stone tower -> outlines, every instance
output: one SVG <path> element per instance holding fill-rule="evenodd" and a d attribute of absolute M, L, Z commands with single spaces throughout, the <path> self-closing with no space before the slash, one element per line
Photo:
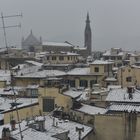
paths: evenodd
<path fill-rule="evenodd" d="M 91 55 L 92 47 L 92 34 L 90 26 L 89 13 L 87 13 L 86 25 L 85 30 L 85 34 L 84 39 L 85 37 L 84 47 L 88 48 L 87 49 L 87 56 Z"/>

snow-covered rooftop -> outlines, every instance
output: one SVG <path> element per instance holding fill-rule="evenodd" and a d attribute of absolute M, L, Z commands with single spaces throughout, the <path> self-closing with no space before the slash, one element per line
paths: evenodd
<path fill-rule="evenodd" d="M 68 72 L 66 73 L 69 75 L 89 75 L 90 73 L 90 68 L 88 67 L 86 68 L 75 68 L 71 70 Z"/>
<path fill-rule="evenodd" d="M 98 94 L 103 95 L 108 93 L 108 89 L 104 88 L 100 88 L 99 89 L 95 89 L 90 93 L 94 95 L 94 94 Z"/>
<path fill-rule="evenodd" d="M 64 92 L 63 94 L 69 96 L 73 98 L 77 98 L 77 97 L 81 96 L 83 91 L 75 90 L 77 89 L 73 90 L 75 89 L 71 89 L 69 90 Z"/>
<path fill-rule="evenodd" d="M 118 80 L 116 78 L 112 77 L 108 77 L 104 80 L 107 81 L 116 82 Z"/>
<path fill-rule="evenodd" d="M 31 73 L 17 75 L 16 77 L 25 77 L 28 78 L 26 77 L 31 78 L 45 78 L 50 77 L 61 76 L 66 75 L 66 73 L 62 71 L 56 70 L 40 70 L 42 71 L 30 72 Z"/>
<path fill-rule="evenodd" d="M 108 90 L 115 89 L 120 89 L 121 87 L 121 85 L 108 85 L 107 89 L 108 87 Z"/>
<path fill-rule="evenodd" d="M 45 116 L 45 127 L 46 131 L 42 132 L 28 127 L 26 121 L 22 121 L 21 123 L 21 127 L 22 135 L 24 140 L 56 140 L 58 139 L 52 136 L 65 132 L 68 132 L 69 130 L 69 134 L 68 135 L 71 140 L 78 140 L 79 135 L 77 131 L 76 133 L 76 127 L 80 128 L 84 128 L 84 132 L 81 133 L 81 137 L 82 139 L 86 137 L 92 130 L 92 128 L 85 125 L 70 121 L 66 120 L 68 121 L 62 120 L 57 120 L 59 119 L 55 118 L 55 123 L 57 122 L 58 125 L 57 126 L 53 126 L 53 117 L 51 116 Z M 16 139 L 18 140 L 22 139 L 20 138 L 19 127 L 17 123 L 16 125 L 17 130 L 12 131 L 11 136 Z M 10 124 L 7 124 L 0 127 L 0 138 L 2 135 L 2 129 L 5 127 L 9 127 L 11 131 L 11 129 Z M 44 117 L 39 117 L 35 119 L 38 120 L 44 119 Z"/>
<path fill-rule="evenodd" d="M 25 68 L 24 68 L 18 71 L 17 76 L 25 75 L 26 74 L 38 72 L 41 67 L 39 66 L 30 66 Z"/>
<path fill-rule="evenodd" d="M 116 104 L 118 103 L 114 103 L 112 104 L 108 107 L 108 111 L 128 111 L 129 112 L 133 111 L 140 112 L 140 104 L 132 104 L 126 103 L 122 103 Z"/>
<path fill-rule="evenodd" d="M 115 62 L 109 61 L 100 60 L 96 60 L 91 63 L 92 64 L 102 65 L 100 64 L 104 65 L 109 64 L 113 64 Z"/>
<path fill-rule="evenodd" d="M 75 46 L 74 49 L 77 50 L 86 50 L 87 48 L 88 47 L 83 47 Z"/>
<path fill-rule="evenodd" d="M 0 110 L 4 110 L 2 112 L 8 111 L 12 109 L 13 109 L 15 108 L 11 108 L 11 103 L 15 102 L 15 100 L 14 99 L 10 99 L 6 97 L 0 97 Z M 17 98 L 16 101 L 17 104 L 18 102 L 17 108 L 23 107 L 37 103 L 38 103 L 38 99 L 34 98 Z"/>
<path fill-rule="evenodd" d="M 82 103 L 82 107 L 79 109 L 75 109 L 78 111 L 88 114 L 92 115 L 101 114 L 105 114 L 107 110 L 103 108 L 89 105 L 83 104 Z"/>
<path fill-rule="evenodd" d="M 6 81 L 7 84 L 10 84 L 11 80 L 11 74 L 9 70 L 0 70 L 0 81 Z"/>
<path fill-rule="evenodd" d="M 16 66 L 11 69 L 13 70 L 26 68 L 24 67 L 27 67 L 27 64 L 20 64 L 16 65 Z"/>
<path fill-rule="evenodd" d="M 106 99 L 106 101 L 115 102 L 132 102 L 136 103 L 134 102 L 140 103 L 140 91 L 139 91 L 135 89 L 134 92 L 133 94 L 132 92 L 132 98 L 129 98 L 129 94 L 127 93 L 127 89 L 126 88 L 122 89 L 121 88 L 117 89 L 114 89 L 110 90 L 108 95 Z"/>
<path fill-rule="evenodd" d="M 42 45 L 45 46 L 55 46 L 62 47 L 60 46 L 65 47 L 72 47 L 74 46 L 70 44 L 63 42 L 65 43 L 55 42 L 50 42 L 46 41 L 48 42 L 43 42 Z"/>
<path fill-rule="evenodd" d="M 110 50 L 107 50 L 104 54 L 103 52 L 103 56 L 123 56 L 124 54 L 125 53 L 121 51 L 117 53 L 118 52 L 114 53 Z M 118 49 L 119 51 L 119 48 Z"/>
<path fill-rule="evenodd" d="M 112 69 L 113 71 L 117 71 L 118 69 L 118 67 L 113 67 Z"/>
<path fill-rule="evenodd" d="M 24 62 L 31 64 L 35 66 L 40 66 L 40 67 L 44 64 L 42 63 L 37 62 L 35 61 L 27 60 Z"/>

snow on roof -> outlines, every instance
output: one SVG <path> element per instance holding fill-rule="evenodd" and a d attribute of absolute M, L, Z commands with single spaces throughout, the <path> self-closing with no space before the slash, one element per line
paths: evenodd
<path fill-rule="evenodd" d="M 67 91 L 62 94 L 69 96 L 73 98 L 76 98 L 82 95 L 82 91 L 71 89 Z"/>
<path fill-rule="evenodd" d="M 115 53 L 111 52 L 111 50 L 107 50 L 104 54 L 103 52 L 103 56 L 123 56 L 124 54 L 124 52 L 120 51 L 121 52 Z M 119 50 L 121 48 L 113 48 Z"/>
<path fill-rule="evenodd" d="M 109 50 L 107 50 L 104 54 L 103 52 L 103 56 L 107 56 L 111 55 L 111 51 Z"/>
<path fill-rule="evenodd" d="M 104 88 L 98 88 L 100 89 L 95 89 L 90 93 L 94 95 L 95 94 L 103 94 L 101 95 L 106 94 L 108 93 L 108 89 Z"/>
<path fill-rule="evenodd" d="M 44 63 L 35 62 L 37 61 L 33 61 L 29 60 L 31 61 L 28 60 L 24 62 L 37 66 L 42 66 L 43 64 Z"/>
<path fill-rule="evenodd" d="M 83 47 L 75 46 L 74 49 L 77 50 L 86 50 L 87 48 L 88 47 Z"/>
<path fill-rule="evenodd" d="M 13 91 L 11 87 L 7 87 L 5 88 L 0 88 L 0 95 L 15 95 L 13 94 L 18 95 L 18 93 L 16 89 L 13 93 Z"/>
<path fill-rule="evenodd" d="M 96 60 L 94 61 L 90 64 L 95 64 L 100 65 L 100 64 L 104 65 L 109 64 L 113 64 L 115 62 L 109 61 L 100 60 Z"/>
<path fill-rule="evenodd" d="M 57 127 L 52 125 L 53 123 L 53 117 L 51 116 L 45 116 L 45 129 L 47 131 L 41 132 L 27 126 L 27 122 L 25 121 L 23 121 L 20 123 L 23 137 L 24 140 L 57 140 L 57 138 L 53 137 L 54 135 L 69 131 L 69 133 L 68 135 L 71 140 L 78 140 L 79 135 L 75 128 L 77 127 L 80 128 L 84 127 L 84 132 L 81 133 L 81 137 L 82 139 L 86 137 L 92 130 L 92 128 L 88 126 L 74 122 L 70 121 L 60 120 L 56 118 L 55 119 L 55 123 L 56 121 L 58 125 Z M 16 139 L 18 140 L 22 139 L 20 137 L 19 129 L 19 126 L 20 125 L 16 124 L 16 130 L 12 131 L 11 136 Z M 9 127 L 10 131 L 11 129 L 10 124 L 7 124 L 0 127 L 0 138 L 2 135 L 2 129 L 5 127 Z M 37 117 L 36 120 L 42 120 L 44 118 L 43 116 L 41 117 Z M 32 119 L 31 121 L 33 121 Z"/>
<path fill-rule="evenodd" d="M 108 107 L 108 111 L 128 111 L 129 112 L 133 111 L 140 112 L 140 104 L 132 104 L 126 103 L 122 103 L 116 104 L 118 103 L 114 103 L 112 104 Z"/>
<path fill-rule="evenodd" d="M 0 48 L 0 53 L 3 52 L 7 51 L 7 48 Z"/>
<path fill-rule="evenodd" d="M 10 84 L 11 78 L 11 74 L 9 70 L 0 70 L 0 81 L 6 81 L 7 84 Z"/>
<path fill-rule="evenodd" d="M 133 96 L 132 100 L 130 97 L 129 99 L 129 94 L 127 93 L 127 89 L 125 88 L 123 89 L 119 88 L 121 89 L 116 89 L 110 90 L 106 99 L 106 101 L 115 102 L 137 102 L 138 103 L 139 102 L 140 104 L 140 92 L 139 91 L 135 89 L 134 92 L 133 94 L 132 92 L 132 98 Z"/>
<path fill-rule="evenodd" d="M 108 77 L 104 80 L 106 81 L 110 81 L 115 82 L 118 80 L 116 78 L 112 77 Z"/>
<path fill-rule="evenodd" d="M 20 64 L 16 65 L 16 66 L 12 68 L 12 70 L 21 69 L 22 69 L 28 65 L 25 64 Z"/>
<path fill-rule="evenodd" d="M 120 89 L 121 87 L 121 85 L 108 85 L 108 90 L 115 89 Z"/>
<path fill-rule="evenodd" d="M 63 42 L 65 43 L 54 42 L 50 42 L 46 41 L 48 42 L 43 42 L 42 45 L 45 46 L 52 46 L 65 47 L 72 47 L 74 46 L 70 44 Z"/>
<path fill-rule="evenodd" d="M 33 72 L 25 74 L 15 76 L 18 77 L 25 77 L 28 78 L 26 77 L 31 78 L 45 78 L 50 77 L 61 76 L 66 75 L 66 73 L 62 71 L 56 70 L 40 70 L 42 71 Z"/>
<path fill-rule="evenodd" d="M 113 71 L 117 71 L 118 69 L 118 67 L 113 67 L 112 69 Z"/>
<path fill-rule="evenodd" d="M 28 84 L 27 89 L 38 89 L 39 87 L 39 85 L 29 85 Z"/>
<path fill-rule="evenodd" d="M 26 74 L 33 73 L 37 72 L 40 68 L 40 66 L 30 66 L 25 68 L 24 68 L 19 71 L 18 72 L 17 76 L 23 75 Z"/>
<path fill-rule="evenodd" d="M 67 52 L 67 55 L 75 55 L 79 56 L 79 54 L 70 52 Z"/>
<path fill-rule="evenodd" d="M 88 67 L 86 68 L 75 68 L 67 72 L 68 75 L 89 75 L 90 73 L 90 68 Z"/>
<path fill-rule="evenodd" d="M 79 109 L 75 109 L 78 111 L 91 115 L 101 114 L 105 114 L 107 110 L 103 108 L 89 105 L 83 104 L 82 103 L 82 107 Z"/>
<path fill-rule="evenodd" d="M 2 98 L 4 97 L 0 97 L 0 110 L 4 110 L 0 113 L 4 112 L 3 113 L 6 111 L 12 110 L 11 109 L 11 103 L 15 102 L 14 101 L 14 99 L 11 99 L 6 97 Z M 38 99 L 34 98 L 17 98 L 17 101 L 16 102 L 20 105 L 17 105 L 17 108 L 23 107 L 37 103 L 38 103 Z"/>
<path fill-rule="evenodd" d="M 130 66 L 133 68 L 135 68 L 140 69 L 140 66 L 132 65 Z"/>

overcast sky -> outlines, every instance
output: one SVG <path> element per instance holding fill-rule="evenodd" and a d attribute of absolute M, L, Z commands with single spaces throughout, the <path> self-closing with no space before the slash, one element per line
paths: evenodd
<path fill-rule="evenodd" d="M 22 25 L 21 29 L 15 28 L 10 28 L 5 31 L 7 31 L 8 45 L 20 45 L 21 38 L 22 36 L 27 37 L 31 29 L 33 30 L 33 34 L 39 38 L 41 36 L 44 41 L 56 41 L 61 42 L 68 41 L 78 46 L 82 47 L 84 43 L 84 33 L 85 23 L 87 11 L 89 11 L 90 18 L 91 22 L 92 36 L 92 44 L 93 50 L 104 50 L 108 49 L 112 47 L 121 47 L 126 50 L 140 50 L 140 0 L 0 0 L 0 8 L 1 12 L 5 15 L 10 15 L 17 14 L 22 12 L 24 18 L 10 18 L 5 20 L 5 25 L 13 25 L 18 24 L 20 21 Z M 0 32 L 0 46 L 2 47 L 4 46 L 3 31 L 2 29 Z M 0 25 L 2 25 L 1 20 Z"/>

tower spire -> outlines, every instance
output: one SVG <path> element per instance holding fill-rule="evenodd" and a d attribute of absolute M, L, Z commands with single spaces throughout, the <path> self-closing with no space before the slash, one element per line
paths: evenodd
<path fill-rule="evenodd" d="M 86 23 L 90 23 L 89 16 L 89 12 L 87 12 L 87 16 Z"/>
<path fill-rule="evenodd" d="M 32 30 L 31 28 L 30 33 L 32 36 Z"/>
<path fill-rule="evenodd" d="M 84 45 L 87 49 L 87 56 L 91 55 L 92 47 L 92 34 L 91 30 L 90 25 L 89 12 L 87 12 L 86 23 L 85 32 L 85 36 L 84 34 L 85 38 L 85 44 Z"/>

